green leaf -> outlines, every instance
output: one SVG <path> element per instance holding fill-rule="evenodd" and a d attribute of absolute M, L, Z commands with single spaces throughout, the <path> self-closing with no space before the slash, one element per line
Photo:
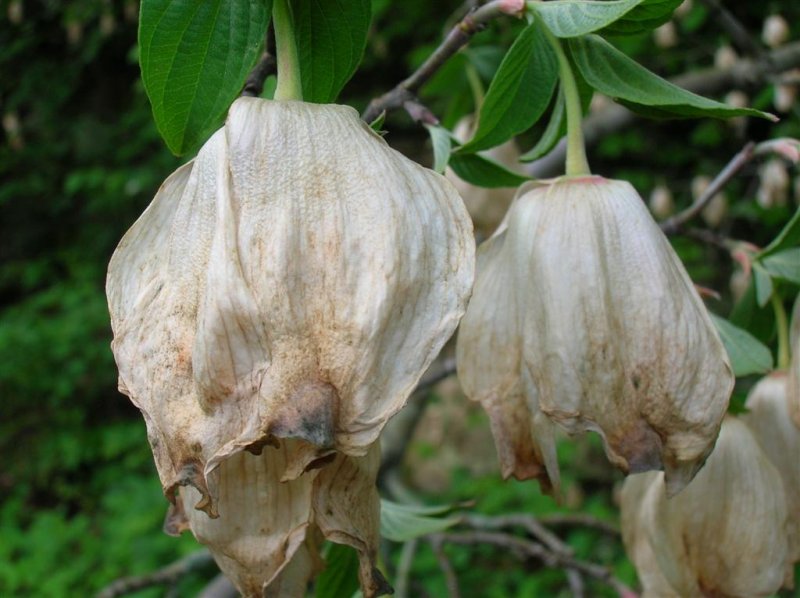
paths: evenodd
<path fill-rule="evenodd" d="M 382 536 L 392 541 L 399 542 L 404 542 L 420 536 L 443 531 L 456 524 L 461 520 L 457 517 L 434 517 L 453 510 L 451 506 L 425 506 L 405 505 L 381 499 L 381 518 L 380 527 Z"/>
<path fill-rule="evenodd" d="M 271 0 L 209 0 L 201 2 L 189 0 L 142 0 L 139 27 L 140 64 L 144 86 L 151 103 L 156 126 L 171 151 L 177 155 L 185 154 L 199 145 L 220 125 L 228 108 L 241 90 L 248 74 L 258 58 L 271 13 Z"/>
<path fill-rule="evenodd" d="M 449 161 L 450 157 L 452 144 L 450 132 L 440 126 L 432 125 L 425 125 L 429 132 L 433 148 L 434 160 L 433 170 L 439 173 L 443 173 Z"/>
<path fill-rule="evenodd" d="M 800 285 L 800 247 L 774 253 L 759 260 L 767 272 L 774 278 L 780 278 Z"/>
<path fill-rule="evenodd" d="M 528 4 L 531 11 L 541 18 L 549 30 L 556 36 L 562 38 L 568 38 L 580 36 L 597 31 L 617 21 L 639 4 L 644 0 L 614 0 L 604 1 L 582 0 L 561 0 L 552 2 L 532 2 Z"/>
<path fill-rule="evenodd" d="M 346 598 L 352 596 L 359 588 L 359 562 L 357 552 L 351 547 L 343 544 L 329 543 L 325 557 L 326 567 L 316 579 L 314 597 L 319 598 Z"/>
<path fill-rule="evenodd" d="M 762 258 L 795 246 L 800 245 L 800 207 L 794 215 L 773 241 L 763 250 L 759 253 L 758 257 Z"/>
<path fill-rule="evenodd" d="M 748 332 L 734 325 L 728 321 L 714 314 L 710 314 L 712 319 L 718 330 L 722 341 L 728 353 L 736 377 L 759 373 L 767 373 L 773 369 L 773 358 L 769 349 Z"/>
<path fill-rule="evenodd" d="M 477 129 L 472 139 L 460 148 L 458 152 L 473 153 L 496 146 L 527 129 L 537 121 L 549 104 L 558 76 L 557 62 L 554 52 L 539 25 L 535 22 L 523 30 L 512 45 L 502 62 L 488 90 L 480 110 Z"/>
<path fill-rule="evenodd" d="M 383 110 L 373 121 L 369 123 L 370 128 L 375 132 L 379 133 L 383 130 L 383 126 L 385 122 L 386 114 L 386 110 Z"/>
<path fill-rule="evenodd" d="M 501 187 L 516 187 L 529 180 L 529 178 L 512 172 L 496 162 L 476 154 L 462 154 L 455 153 L 450 156 L 449 166 L 461 179 L 478 186 L 490 188 Z"/>
<path fill-rule="evenodd" d="M 662 117 L 689 117 L 708 116 L 722 118 L 736 116 L 756 116 L 773 119 L 771 115 L 749 108 L 734 108 L 685 90 L 661 78 L 637 63 L 595 34 L 569 40 L 569 46 L 575 63 L 586 80 L 593 88 L 623 103 L 632 110 L 651 116 Z"/>
<path fill-rule="evenodd" d="M 566 127 L 565 110 L 565 101 L 563 89 L 559 88 L 552 113 L 547 126 L 545 130 L 534 147 L 519 158 L 520 162 L 529 162 L 535 160 L 548 153 L 558 142 L 564 136 Z"/>
<path fill-rule="evenodd" d="M 640 34 L 654 29 L 668 21 L 676 8 L 681 4 L 683 0 L 645 0 L 630 11 L 621 19 L 603 29 L 603 34 L 616 35 L 631 35 Z"/>
<path fill-rule="evenodd" d="M 353 74 L 361 61 L 364 51 L 371 18 L 371 0 L 292 0 L 295 33 L 300 64 L 302 88 L 305 102 L 328 103 L 335 101 L 341 90 Z"/>
<path fill-rule="evenodd" d="M 736 304 L 730 314 L 729 321 L 739 327 L 747 330 L 763 343 L 769 343 L 774 334 L 775 328 L 775 318 L 773 309 L 760 309 L 757 302 L 755 281 L 754 277 L 744 294 Z"/>
<path fill-rule="evenodd" d="M 772 295 L 774 288 L 770 274 L 763 268 L 759 262 L 753 262 L 752 266 L 753 270 L 753 277 L 757 303 L 760 307 L 764 307 L 769 301 Z"/>

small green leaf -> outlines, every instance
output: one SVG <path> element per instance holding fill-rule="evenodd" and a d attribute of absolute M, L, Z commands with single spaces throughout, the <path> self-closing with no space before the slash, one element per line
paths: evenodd
<path fill-rule="evenodd" d="M 496 146 L 527 129 L 537 121 L 549 103 L 558 78 L 556 57 L 541 28 L 536 22 L 523 30 L 512 45 L 502 62 L 487 92 L 479 114 L 477 129 L 472 139 L 460 148 L 458 152 L 473 153 Z"/>
<path fill-rule="evenodd" d="M 330 543 L 327 547 L 325 558 L 326 566 L 315 582 L 314 598 L 349 598 L 359 589 L 359 562 L 357 553 L 352 547 L 342 544 Z"/>
<path fill-rule="evenodd" d="M 139 27 L 140 64 L 144 86 L 151 103 L 156 126 L 171 151 L 178 156 L 198 147 L 221 123 L 227 110 L 242 88 L 248 74 L 258 58 L 271 13 L 271 0 L 209 0 L 202 2 L 187 0 L 142 0 Z"/>
<path fill-rule="evenodd" d="M 533 161 L 548 153 L 558 142 L 565 134 L 566 121 L 565 116 L 565 101 L 563 90 L 559 88 L 551 116 L 547 126 L 545 130 L 534 147 L 519 158 L 520 162 L 528 162 Z"/>
<path fill-rule="evenodd" d="M 644 33 L 656 28 L 668 21 L 676 8 L 681 4 L 683 0 L 645 0 L 630 11 L 621 19 L 604 28 L 602 33 L 610 35 L 632 35 Z"/>
<path fill-rule="evenodd" d="M 786 280 L 800 285 L 800 247 L 774 253 L 759 260 L 765 269 L 772 277 Z"/>
<path fill-rule="evenodd" d="M 357 68 L 363 56 L 371 18 L 371 0 L 292 0 L 295 33 L 299 57 L 304 100 L 309 102 L 322 103 L 333 102 Z"/>
<path fill-rule="evenodd" d="M 712 319 L 718 330 L 722 341 L 728 353 L 736 377 L 759 373 L 767 373 L 773 369 L 773 358 L 769 349 L 748 332 L 738 327 L 721 317 L 711 314 Z"/>
<path fill-rule="evenodd" d="M 759 262 L 753 262 L 753 276 L 756 294 L 756 299 L 759 306 L 763 307 L 770 301 L 774 288 L 770 274 L 763 268 Z"/>
<path fill-rule="evenodd" d="M 800 207 L 794 215 L 773 241 L 763 250 L 759 253 L 758 257 L 763 258 L 786 249 L 800 245 Z"/>
<path fill-rule="evenodd" d="M 429 534 L 443 531 L 456 524 L 461 520 L 457 517 L 434 517 L 453 510 L 451 506 L 436 506 L 435 507 L 404 505 L 381 499 L 381 518 L 380 527 L 382 536 L 392 541 L 403 542 Z"/>
<path fill-rule="evenodd" d="M 448 164 L 461 179 L 478 186 L 490 188 L 501 187 L 516 187 L 529 180 L 529 178 L 512 172 L 496 162 L 476 154 L 462 154 L 453 153 Z"/>
<path fill-rule="evenodd" d="M 580 36 L 603 29 L 621 18 L 635 7 L 643 2 L 643 0 L 614 0 L 604 1 L 582 0 L 562 0 L 553 2 L 532 2 L 528 4 L 531 11 L 541 18 L 549 30 L 556 36 L 562 38 L 568 38 Z"/>
<path fill-rule="evenodd" d="M 452 145 L 450 132 L 440 126 L 432 125 L 425 125 L 429 132 L 431 139 L 434 156 L 434 163 L 433 170 L 439 173 L 444 173 L 446 167 L 450 159 Z"/>
<path fill-rule="evenodd" d="M 385 122 L 386 114 L 386 110 L 383 110 L 373 121 L 369 123 L 370 128 L 374 131 L 379 133 L 383 130 L 383 126 Z"/>
<path fill-rule="evenodd" d="M 749 108 L 736 108 L 698 95 L 681 88 L 659 77 L 631 59 L 603 39 L 595 35 L 589 35 L 569 41 L 569 46 L 575 63 L 586 80 L 593 88 L 621 102 L 634 111 L 656 117 L 688 117 L 709 116 L 721 118 L 736 116 L 757 116 L 774 120 L 771 115 Z"/>

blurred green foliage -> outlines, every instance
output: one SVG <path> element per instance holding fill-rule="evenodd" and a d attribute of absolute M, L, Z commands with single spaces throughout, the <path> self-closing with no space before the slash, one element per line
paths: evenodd
<path fill-rule="evenodd" d="M 111 335 L 103 290 L 106 264 L 119 238 L 149 202 L 161 181 L 178 165 L 157 134 L 140 81 L 136 57 L 137 1 L 1 0 L 0 5 L 0 263 L 0 452 L 4 457 L 0 483 L 0 596 L 81 596 L 91 594 L 118 577 L 155 570 L 197 547 L 192 538 L 172 539 L 159 532 L 165 506 L 139 413 L 116 389 L 116 373 L 109 346 Z M 748 120 L 743 129 L 718 121 L 642 122 L 605 138 L 588 153 L 596 172 L 631 180 L 644 195 L 660 180 L 674 191 L 679 207 L 690 203 L 690 179 L 699 174 L 714 175 L 746 139 L 800 135 L 797 109 L 778 125 Z M 424 59 L 438 43 L 458 2 L 374 0 L 373 26 L 362 68 L 346 86 L 342 100 L 360 109 L 373 97 L 390 89 Z M 491 549 L 448 548 L 466 596 L 469 588 L 480 588 L 482 596 L 563 596 L 564 575 Z M 522 22 L 504 18 L 476 37 L 473 46 L 443 69 L 424 90 L 423 98 L 449 128 L 474 106 L 464 64 L 473 64 L 485 87 Z M 657 50 L 650 36 L 627 39 L 623 47 L 656 72 L 667 76 L 710 65 L 714 52 L 727 36 L 701 2 L 695 1 L 693 11 L 678 24 L 680 44 L 667 51 Z M 451 488 L 432 502 L 474 500 L 479 513 L 552 512 L 557 506 L 530 483 L 501 483 L 497 477 L 474 478 L 456 470 Z M 727 189 L 732 209 L 720 232 L 765 246 L 791 215 L 792 205 L 765 209 L 755 203 L 756 165 L 751 165 Z M 696 280 L 724 294 L 711 308 L 726 315 L 731 306 L 728 282 L 733 268 L 727 255 L 718 248 L 682 238 L 676 245 Z M 597 479 L 581 464 L 596 458 L 597 445 L 591 454 L 563 452 L 565 485 L 581 487 L 580 510 L 613 521 L 612 479 Z M 577 556 L 611 565 L 625 581 L 634 584 L 634 573 L 618 542 L 591 530 L 576 529 L 568 536 Z M 799 37 L 800 7 L 788 0 L 729 6 L 756 38 L 765 15 L 782 10 Z M 399 112 L 387 118 L 388 141 L 424 161 L 429 158 L 425 131 Z M 434 555 L 423 545 L 412 569 L 421 595 L 440 596 L 446 591 Z M 771 343 L 774 325 L 768 310 L 741 317 L 761 340 Z M 770 110 L 771 90 L 748 89 L 755 108 Z M 192 595 L 212 571 L 179 587 L 178 595 Z M 607 588 L 590 586 L 590 595 L 605 595 Z M 163 596 L 158 588 L 137 596 Z M 535 141 L 538 128 L 525 137 Z"/>

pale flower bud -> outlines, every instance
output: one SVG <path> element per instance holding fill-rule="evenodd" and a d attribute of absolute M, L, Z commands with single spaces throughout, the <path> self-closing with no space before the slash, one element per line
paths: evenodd
<path fill-rule="evenodd" d="M 791 111 L 797 100 L 798 87 L 794 84 L 775 84 L 774 91 L 773 105 L 777 111 L 784 113 Z"/>
<path fill-rule="evenodd" d="M 736 108 L 746 108 L 749 104 L 749 97 L 743 92 L 739 90 L 734 90 L 725 95 L 724 102 L 729 105 Z M 727 123 L 738 135 L 742 136 L 745 131 L 747 123 L 747 117 L 742 116 L 739 116 L 728 119 Z"/>
<path fill-rule="evenodd" d="M 665 49 L 673 47 L 678 44 L 678 36 L 677 29 L 674 22 L 670 20 L 653 30 L 653 36 L 655 44 L 658 48 Z"/>
<path fill-rule="evenodd" d="M 673 14 L 675 18 L 682 19 L 686 17 L 691 11 L 693 7 L 693 0 L 684 0 L 675 10 Z"/>
<path fill-rule="evenodd" d="M 749 287 L 751 280 L 751 273 L 741 268 L 737 268 L 732 274 L 729 282 L 729 286 L 735 303 L 737 302 L 742 298 Z"/>
<path fill-rule="evenodd" d="M 495 230 L 502 220 L 515 194 L 516 188 L 487 188 L 474 185 L 459 178 L 451 169 L 447 168 L 445 174 L 446 178 L 450 181 L 459 193 L 473 221 L 476 233 L 485 239 Z M 514 140 L 513 139 L 479 154 L 490 159 L 513 171 L 520 171 L 519 151 Z M 461 119 L 454 129 L 453 135 L 462 142 L 468 141 L 473 136 L 475 123 L 473 116 L 468 116 Z"/>
<path fill-rule="evenodd" d="M 327 468 L 368 458 L 387 419 L 402 407 L 420 378 L 454 330 L 464 310 L 473 280 L 474 241 L 469 217 L 457 193 L 444 178 L 408 160 L 392 149 L 348 107 L 242 98 L 232 104 L 226 124 L 202 147 L 196 158 L 169 176 L 146 211 L 124 237 L 110 262 L 107 289 L 121 389 L 142 410 L 164 493 L 175 502 L 178 487 L 194 487 L 182 496 L 202 512 L 188 516 L 193 530 L 201 529 L 196 518 L 220 517 L 220 528 L 242 536 L 224 541 L 247 542 L 251 530 L 240 527 L 224 513 L 234 491 L 220 479 L 249 479 L 242 451 L 267 452 L 265 463 L 283 459 L 263 478 L 270 509 L 283 512 L 301 509 L 303 522 L 314 521 L 329 540 L 354 545 L 369 562 L 376 530 L 359 526 L 347 531 L 373 493 L 363 491 L 349 503 L 321 511 L 315 506 Z M 256 562 L 285 567 L 301 540 L 285 545 L 274 539 L 291 532 L 289 527 L 267 528 L 261 556 L 236 561 L 235 568 Z M 232 554 L 209 533 L 198 531 L 215 554 Z M 276 480 L 301 484 L 298 493 L 283 494 Z M 374 484 L 375 466 L 360 470 Z M 375 594 L 362 575 L 365 596 Z M 324 521 L 329 515 L 337 520 L 330 527 Z M 243 487 L 240 500 L 250 500 Z"/>
<path fill-rule="evenodd" d="M 724 45 L 717 48 L 714 55 L 714 65 L 716 68 L 725 70 L 733 67 L 738 60 L 738 56 L 735 50 L 729 45 Z"/>
<path fill-rule="evenodd" d="M 666 218 L 672 214 L 674 210 L 674 202 L 672 194 L 669 188 L 662 184 L 658 184 L 651 192 L 648 203 L 650 209 L 654 216 L 660 219 Z"/>
<path fill-rule="evenodd" d="M 723 424 L 716 447 L 695 479 L 677 496 L 668 498 L 662 473 L 627 478 L 622 494 L 621 517 L 624 543 L 644 586 L 643 597 L 768 596 L 777 591 L 790 576 L 792 560 L 787 535 L 788 514 L 784 490 L 780 475 L 745 424 L 734 418 L 727 418 Z"/>
<path fill-rule="evenodd" d="M 724 194 L 721 192 L 715 195 L 706 205 L 701 212 L 701 216 L 708 226 L 715 228 L 721 224 L 727 214 L 727 200 Z M 698 201 L 710 184 L 711 178 L 704 175 L 700 175 L 693 178 L 691 182 L 691 192 L 694 201 Z"/>
<path fill-rule="evenodd" d="M 503 473 L 522 479 L 532 477 L 557 486 L 558 472 L 552 426 L 555 422 L 571 433 L 593 430 L 602 435 L 609 460 L 627 473 L 665 468 L 671 494 L 677 492 L 694 476 L 713 447 L 734 381 L 727 355 L 706 310 L 678 257 L 648 212 L 642 200 L 628 183 L 589 176 L 523 185 L 502 228 L 481 248 L 475 290 L 460 330 L 457 347 L 458 374 L 467 396 L 482 403 L 490 417 Z"/>
<path fill-rule="evenodd" d="M 775 48 L 786 42 L 789 38 L 790 33 L 788 24 L 785 18 L 777 13 L 766 18 L 763 24 L 762 35 L 762 40 L 769 48 Z"/>
<path fill-rule="evenodd" d="M 756 195 L 757 200 L 760 205 L 765 208 L 769 208 L 786 205 L 788 199 L 790 182 L 786 166 L 781 159 L 774 158 L 765 162 L 759 169 L 759 174 L 760 180 Z"/>

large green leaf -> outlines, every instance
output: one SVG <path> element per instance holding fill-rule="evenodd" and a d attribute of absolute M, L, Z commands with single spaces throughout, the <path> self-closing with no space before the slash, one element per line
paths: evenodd
<path fill-rule="evenodd" d="M 769 256 L 759 259 L 765 270 L 772 276 L 776 278 L 780 278 L 800 285 L 800 247 L 796 247 L 768 255 Z"/>
<path fill-rule="evenodd" d="M 771 115 L 749 108 L 736 108 L 698 95 L 681 88 L 659 77 L 634 61 L 597 35 L 588 35 L 583 37 L 569 40 L 569 46 L 575 63 L 586 80 L 593 88 L 623 103 L 631 109 L 651 116 L 694 117 L 709 116 L 721 118 L 736 116 L 757 116 L 772 119 Z"/>
<path fill-rule="evenodd" d="M 558 70 L 556 57 L 540 26 L 534 22 L 523 30 L 508 51 L 492 81 L 480 110 L 476 132 L 471 140 L 460 148 L 459 152 L 472 153 L 496 146 L 527 129 L 537 121 L 549 104 L 558 76 Z"/>
<path fill-rule="evenodd" d="M 381 518 L 380 527 L 382 536 L 392 541 L 403 542 L 425 535 L 443 531 L 456 524 L 461 520 L 457 517 L 440 517 L 444 514 L 452 510 L 452 506 L 427 506 L 405 505 L 382 499 L 381 504 Z"/>
<path fill-rule="evenodd" d="M 556 36 L 562 38 L 569 38 L 583 35 L 603 29 L 621 18 L 635 7 L 643 2 L 643 0 L 611 0 L 607 1 L 585 0 L 561 0 L 548 2 L 531 2 L 527 5 L 534 13 L 542 19 L 549 30 Z"/>
<path fill-rule="evenodd" d="M 475 185 L 488 188 L 503 187 L 516 187 L 530 179 L 509 170 L 496 162 L 476 154 L 463 154 L 453 153 L 450 158 L 449 164 L 453 171 L 462 179 Z"/>
<path fill-rule="evenodd" d="M 762 258 L 787 249 L 793 247 L 800 245 L 800 207 L 790 220 L 777 236 L 764 250 L 760 252 L 758 257 Z"/>
<path fill-rule="evenodd" d="M 529 162 L 537 159 L 549 152 L 565 134 L 566 127 L 565 108 L 565 101 L 563 90 L 559 89 L 548 124 L 535 146 L 519 158 L 520 162 Z"/>
<path fill-rule="evenodd" d="M 683 0 L 645 0 L 630 11 L 621 18 L 602 30 L 602 34 L 617 35 L 630 35 L 643 33 L 651 30 L 663 24 L 669 20 L 674 10 L 681 4 Z"/>
<path fill-rule="evenodd" d="M 757 339 L 748 332 L 738 327 L 721 317 L 711 314 L 712 319 L 718 330 L 722 341 L 728 353 L 736 377 L 759 373 L 767 373 L 773 369 L 773 359 L 770 350 Z"/>
<path fill-rule="evenodd" d="M 173 153 L 180 155 L 196 148 L 220 125 L 229 106 L 239 93 L 259 54 L 271 13 L 272 0 L 142 0 L 139 31 L 140 62 L 144 86 L 151 103 L 157 128 Z"/>
<path fill-rule="evenodd" d="M 314 597 L 319 598 L 350 598 L 359 588 L 358 574 L 359 570 L 358 554 L 352 547 L 341 544 L 331 543 L 326 546 L 325 557 L 325 568 L 316 579 Z"/>
<path fill-rule="evenodd" d="M 335 101 L 341 90 L 354 73 L 360 62 L 364 51 L 371 18 L 371 0 L 292 0 L 295 33 L 299 56 L 304 100 L 317 103 L 329 103 Z"/>

